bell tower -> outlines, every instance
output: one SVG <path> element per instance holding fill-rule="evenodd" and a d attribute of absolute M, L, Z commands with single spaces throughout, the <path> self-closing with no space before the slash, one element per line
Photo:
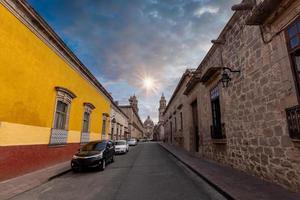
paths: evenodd
<path fill-rule="evenodd" d="M 163 112 L 165 111 L 166 107 L 166 100 L 164 96 L 164 95 L 163 93 L 160 100 L 159 113 L 159 122 L 163 122 Z"/>
<path fill-rule="evenodd" d="M 138 101 L 135 95 L 135 94 L 132 96 L 130 96 L 129 101 L 130 104 L 137 113 L 138 113 L 139 109 L 138 108 Z"/>

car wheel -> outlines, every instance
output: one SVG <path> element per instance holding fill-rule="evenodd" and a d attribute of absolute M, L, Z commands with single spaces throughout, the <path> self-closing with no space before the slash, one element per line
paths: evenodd
<path fill-rule="evenodd" d="M 104 171 L 106 167 L 106 162 L 104 158 L 102 161 L 102 163 L 100 160 L 101 163 L 99 163 L 99 170 Z"/>

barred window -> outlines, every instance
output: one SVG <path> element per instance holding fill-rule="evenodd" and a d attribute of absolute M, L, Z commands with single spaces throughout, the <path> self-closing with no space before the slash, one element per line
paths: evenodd
<path fill-rule="evenodd" d="M 106 125 L 106 119 L 103 119 L 102 126 L 102 135 L 105 135 Z"/>
<path fill-rule="evenodd" d="M 89 132 L 89 127 L 90 117 L 90 113 L 86 112 L 84 112 L 83 124 L 83 128 L 82 132 Z"/>

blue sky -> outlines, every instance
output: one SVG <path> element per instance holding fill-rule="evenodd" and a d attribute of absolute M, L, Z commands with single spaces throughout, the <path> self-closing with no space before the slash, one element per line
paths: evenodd
<path fill-rule="evenodd" d="M 196 68 L 199 64 L 211 46 L 210 40 L 216 38 L 232 14 L 230 7 L 241 0 L 27 0 L 32 6 L 49 24 L 90 70 L 120 104 L 127 104 L 129 96 L 134 94 L 138 97 L 139 103 L 140 115 L 143 120 L 149 115 L 157 122 L 158 115 L 158 104 L 161 94 L 164 93 L 168 101 L 182 74 L 186 68 Z M 148 92 L 142 87 L 142 79 L 146 76 L 153 77 L 155 81 L 156 91 Z"/>

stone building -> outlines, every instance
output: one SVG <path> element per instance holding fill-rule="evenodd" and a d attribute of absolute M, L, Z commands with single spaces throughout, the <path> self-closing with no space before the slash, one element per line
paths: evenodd
<path fill-rule="evenodd" d="M 128 134 L 127 138 L 135 138 L 139 139 L 144 137 L 144 127 L 142 122 L 139 116 L 138 111 L 138 101 L 135 95 L 134 95 L 130 97 L 129 100 L 130 105 L 123 105 L 119 106 L 124 113 L 128 116 L 129 120 L 128 121 Z"/>
<path fill-rule="evenodd" d="M 8 0 L 0 0 L 0 43 L 1 47 L 0 54 L 1 69 L 0 78 L 0 150 L 1 154 L 0 163 L 0 181 L 34 171 L 58 163 L 69 160 L 82 144 L 91 141 L 105 139 L 110 129 L 109 124 L 110 105 L 113 100 L 111 96 L 106 90 L 52 29 L 26 1 Z"/>
<path fill-rule="evenodd" d="M 300 83 L 299 79 L 300 53 L 300 0 L 260 0 L 255 4 L 250 1 L 246 1 L 232 8 L 236 11 L 224 28 L 217 39 L 212 41 L 213 45 L 198 67 L 196 71 L 184 76 L 177 87 L 170 101 L 164 114 L 166 134 L 169 142 L 182 147 L 198 156 L 214 160 L 280 185 L 294 191 L 300 191 L 300 136 L 299 115 L 300 109 L 299 105 Z M 178 113 L 182 113 L 183 123 L 182 132 L 178 132 Z"/>
<path fill-rule="evenodd" d="M 146 120 L 144 122 L 144 128 L 145 132 L 144 133 L 144 137 L 145 139 L 149 139 L 152 140 L 153 138 L 154 123 L 150 117 L 149 115 Z"/>
<path fill-rule="evenodd" d="M 128 125 L 129 118 L 124 112 L 118 105 L 118 103 L 114 102 L 111 105 L 110 122 L 110 126 L 111 128 L 109 133 L 108 134 L 109 139 L 114 140 L 125 139 L 129 138 Z"/>
<path fill-rule="evenodd" d="M 170 143 L 175 144 L 181 147 L 185 147 L 186 149 L 191 150 L 190 146 L 194 146 L 189 144 L 191 142 L 190 137 L 190 128 L 187 123 L 191 121 L 189 114 L 191 111 L 191 107 L 184 105 L 193 103 L 191 102 L 187 102 L 188 100 L 184 93 L 186 85 L 191 78 L 195 70 L 191 69 L 187 69 L 182 76 L 171 97 L 163 113 L 163 119 L 160 119 L 164 125 L 164 141 Z"/>

